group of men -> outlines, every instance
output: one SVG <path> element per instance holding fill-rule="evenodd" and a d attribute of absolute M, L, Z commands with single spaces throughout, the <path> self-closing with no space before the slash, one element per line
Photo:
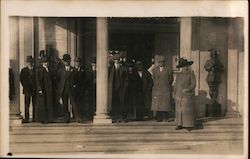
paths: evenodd
<path fill-rule="evenodd" d="M 48 123 L 60 121 L 65 122 L 75 121 L 78 122 L 83 122 L 92 120 L 95 112 L 96 106 L 96 62 L 94 58 L 91 62 L 91 70 L 86 71 L 82 66 L 82 61 L 78 56 L 74 60 L 74 67 L 71 66 L 71 58 L 69 54 L 64 54 L 62 60 L 63 65 L 55 69 L 52 68 L 48 56 L 42 55 L 39 64 L 34 68 L 34 60 L 31 55 L 27 57 L 28 66 L 22 69 L 20 76 L 20 80 L 24 88 L 25 102 L 25 115 L 24 122 L 29 122 L 29 106 L 32 100 L 33 108 L 33 121 L 37 122 Z M 150 119 L 156 117 L 158 121 L 166 121 L 169 117 L 169 112 L 171 112 L 171 85 L 173 81 L 171 69 L 166 68 L 164 56 L 156 56 L 155 60 L 157 64 L 153 63 L 150 69 L 145 69 L 142 61 L 128 60 L 121 51 L 120 53 L 113 54 L 109 61 L 108 90 L 108 110 L 114 122 L 126 122 L 130 120 L 144 120 L 145 115 Z"/>
<path fill-rule="evenodd" d="M 91 64 L 92 66 L 90 70 L 83 69 L 82 65 L 82 61 L 78 56 L 74 60 L 74 67 L 71 66 L 71 58 L 69 54 L 64 54 L 62 60 L 62 66 L 55 68 L 57 69 L 53 68 L 48 56 L 43 51 L 36 67 L 34 65 L 34 60 L 31 56 L 27 56 L 27 67 L 23 68 L 20 75 L 20 81 L 23 87 L 23 92 L 25 96 L 25 117 L 23 121 L 25 123 L 29 122 L 29 107 L 32 100 L 33 112 L 33 121 L 36 122 L 48 123 L 55 122 L 67 122 L 74 121 L 79 122 L 88 121 L 92 119 L 94 114 L 95 108 L 96 66 L 96 62 L 95 58 L 92 59 Z"/>

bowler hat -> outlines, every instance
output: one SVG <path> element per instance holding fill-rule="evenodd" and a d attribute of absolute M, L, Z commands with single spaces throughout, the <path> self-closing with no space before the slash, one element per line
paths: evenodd
<path fill-rule="evenodd" d="M 27 56 L 26 61 L 29 62 L 33 62 L 34 60 L 32 56 Z"/>
<path fill-rule="evenodd" d="M 175 67 L 178 68 L 189 66 L 193 64 L 193 61 L 188 61 L 187 59 L 181 58 L 179 60 L 179 64 Z"/>
<path fill-rule="evenodd" d="M 81 62 L 81 58 L 80 57 L 76 57 L 75 60 L 75 62 Z"/>
<path fill-rule="evenodd" d="M 71 59 L 70 55 L 68 54 L 64 54 L 62 60 L 66 62 L 69 62 Z"/>

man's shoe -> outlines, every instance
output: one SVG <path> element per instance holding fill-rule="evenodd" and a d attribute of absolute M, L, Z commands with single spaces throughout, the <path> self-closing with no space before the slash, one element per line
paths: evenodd
<path fill-rule="evenodd" d="M 179 130 L 182 129 L 182 126 L 177 126 L 175 129 L 175 130 Z"/>

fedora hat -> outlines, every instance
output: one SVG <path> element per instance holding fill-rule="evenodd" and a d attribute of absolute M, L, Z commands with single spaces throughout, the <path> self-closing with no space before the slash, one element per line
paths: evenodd
<path fill-rule="evenodd" d="M 187 59 L 181 58 L 179 60 L 179 64 L 175 67 L 178 68 L 189 66 L 193 64 L 193 61 L 188 61 Z"/>
<path fill-rule="evenodd" d="M 64 54 L 62 60 L 66 62 L 70 62 L 71 58 L 69 54 Z"/>
<path fill-rule="evenodd" d="M 32 56 L 27 56 L 26 61 L 27 62 L 34 62 L 34 60 Z"/>

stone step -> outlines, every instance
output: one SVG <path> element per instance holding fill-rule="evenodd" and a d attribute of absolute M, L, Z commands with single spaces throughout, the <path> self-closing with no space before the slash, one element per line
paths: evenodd
<path fill-rule="evenodd" d="M 142 127 L 144 128 L 108 128 L 110 129 L 102 128 L 75 128 L 71 129 L 67 128 L 57 129 L 29 129 L 27 128 L 18 130 L 14 130 L 9 133 L 12 135 L 34 135 L 53 134 L 81 134 L 134 134 L 155 133 L 159 133 L 157 134 L 164 133 L 185 133 L 189 132 L 186 129 L 176 130 L 173 128 L 166 127 L 166 128 L 147 128 Z M 210 128 L 196 129 L 192 130 L 192 133 L 198 133 L 196 134 L 203 133 L 243 133 L 243 128 L 241 127 L 220 127 L 216 128 L 212 127 L 214 128 Z"/>
<path fill-rule="evenodd" d="M 222 140 L 220 141 L 227 140 L 241 140 L 243 139 L 242 135 L 235 133 L 222 133 L 219 135 L 216 133 L 212 134 L 208 134 L 204 133 L 198 135 L 194 133 L 176 134 L 165 133 L 159 134 L 155 134 L 152 133 L 148 134 L 132 134 L 134 135 L 128 134 L 103 134 L 97 135 L 87 134 L 89 135 L 84 134 L 80 134 L 74 135 L 68 134 L 38 135 L 15 135 L 11 136 L 10 141 L 12 143 L 22 143 L 42 142 L 46 143 L 57 142 L 80 142 L 78 141 L 85 142 L 125 142 L 144 141 L 145 143 L 149 141 L 215 141 Z"/>
<path fill-rule="evenodd" d="M 179 153 L 187 152 L 191 153 L 194 152 L 190 150 L 190 147 L 201 147 L 204 145 L 212 144 L 217 142 L 202 142 L 199 141 L 195 142 L 170 142 L 172 143 L 166 142 L 146 142 L 148 143 L 141 142 L 119 143 L 87 143 L 87 144 L 79 142 L 71 143 L 34 143 L 28 144 L 24 143 L 18 144 L 11 146 L 10 151 L 15 154 L 22 153 L 61 153 L 74 152 L 74 155 L 76 152 L 93 153 L 113 153 L 117 152 L 122 153 L 136 153 L 140 152 L 149 153 L 164 153 L 171 152 L 171 150 L 178 150 Z M 218 144 L 225 146 L 223 147 L 229 146 L 228 148 L 233 150 L 233 147 L 228 145 L 232 145 L 242 147 L 242 143 L 237 141 L 231 142 L 220 141 Z"/>

